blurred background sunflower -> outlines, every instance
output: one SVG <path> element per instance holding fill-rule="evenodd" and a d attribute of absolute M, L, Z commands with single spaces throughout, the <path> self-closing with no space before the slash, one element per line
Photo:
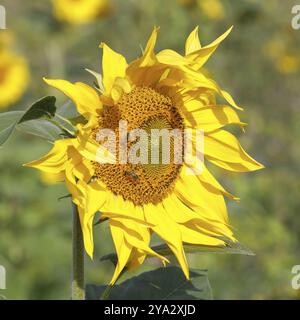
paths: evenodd
<path fill-rule="evenodd" d="M 80 24 L 87 23 L 91 22 L 108 14 L 111 8 L 110 5 L 110 0 L 52 0 L 53 7 L 53 11 L 56 18 L 63 21 L 74 24 Z"/>
<path fill-rule="evenodd" d="M 29 69 L 28 64 L 25 58 L 20 55 L 15 53 L 11 47 L 13 40 L 13 36 L 8 33 L 1 32 L 0 37 L 0 109 L 4 109 L 7 108 L 20 99 L 24 93 L 28 85 L 29 79 Z"/>
<path fill-rule="evenodd" d="M 102 16 L 95 12 L 82 23 L 78 24 L 56 16 L 55 5 L 51 0 L 38 1 L 30 0 L 2 0 L 7 12 L 7 30 L 0 30 L 0 37 L 6 37 L 6 52 L 25 58 L 30 66 L 30 80 L 25 94 L 12 104 L 12 109 L 23 109 L 42 96 L 54 93 L 42 81 L 43 76 L 78 80 L 92 84 L 93 78 L 81 66 L 100 71 L 101 50 L 96 47 L 102 40 L 119 52 L 123 52 L 129 61 L 141 55 L 136 43 L 145 43 L 154 25 L 161 26 L 161 31 L 156 51 L 167 47 L 183 53 L 182 45 L 188 33 L 197 25 L 204 45 L 234 24 L 233 32 L 208 63 L 208 67 L 215 79 L 226 86 L 240 104 L 246 107 L 241 119 L 249 123 L 247 133 L 240 138 L 242 145 L 268 168 L 261 172 L 239 175 L 214 172 L 225 187 L 241 198 L 240 204 L 229 202 L 230 218 L 236 237 L 256 253 L 255 257 L 203 254 L 188 257 L 191 266 L 209 270 L 209 276 L 216 299 L 245 299 L 300 298 L 300 291 L 291 288 L 292 266 L 300 263 L 299 174 L 300 140 L 299 83 L 300 32 L 291 28 L 291 11 L 294 1 L 224 0 L 127 0 L 109 0 L 112 9 Z M 49 148 L 46 142 L 30 136 L 15 135 L 0 151 L 0 263 L 7 268 L 7 290 L 2 293 L 10 299 L 53 298 L 63 299 L 69 297 L 69 290 L 65 280 L 69 278 L 71 255 L 71 220 L 69 199 L 55 200 L 68 194 L 63 184 L 46 186 L 35 170 L 25 170 L 21 165 L 44 154 Z M 87 279 L 92 283 L 108 283 L 112 266 L 108 263 L 100 263 L 98 257 L 113 251 L 113 245 L 106 224 L 95 228 L 96 252 L 94 262 L 87 260 Z M 148 260 L 143 269 L 151 269 L 156 262 Z M 59 3 L 73 2 L 70 10 L 81 0 L 59 1 Z M 9 33 L 14 35 L 15 41 L 9 45 Z M 65 103 L 65 98 L 61 94 L 58 105 Z"/>

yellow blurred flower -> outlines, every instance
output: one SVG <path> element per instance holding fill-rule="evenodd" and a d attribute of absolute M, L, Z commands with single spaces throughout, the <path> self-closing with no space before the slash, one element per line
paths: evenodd
<path fill-rule="evenodd" d="M 91 22 L 98 18 L 107 14 L 110 9 L 110 5 L 109 0 L 52 0 L 53 6 L 54 15 L 60 20 L 68 22 L 72 24 L 82 24 Z"/>
<path fill-rule="evenodd" d="M 2 50 L 4 51 L 0 51 L 0 108 L 4 108 L 18 101 L 23 94 L 28 84 L 29 80 L 29 72 L 27 63 L 25 59 L 7 50 Z"/>
<path fill-rule="evenodd" d="M 273 39 L 269 41 L 264 45 L 263 50 L 264 54 L 269 57 L 272 58 L 276 58 L 281 55 L 285 49 L 285 46 L 283 41 L 278 37 L 277 39 Z"/>
<path fill-rule="evenodd" d="M 299 56 L 295 54 L 290 52 L 287 45 L 278 37 L 277 39 L 273 39 L 266 43 L 263 49 L 264 54 L 271 59 L 273 63 L 276 70 L 283 74 L 290 74 L 294 73 L 298 71 L 300 66 L 300 61 Z"/>
<path fill-rule="evenodd" d="M 291 54 L 286 54 L 278 59 L 275 65 L 277 70 L 282 73 L 285 74 L 290 74 L 295 73 L 299 70 L 300 62 L 299 58 L 297 55 Z"/>
<path fill-rule="evenodd" d="M 225 14 L 224 6 L 223 5 L 221 1 L 217 0 L 197 0 L 198 7 L 200 8 L 207 17 L 213 20 L 220 20 L 224 18 Z"/>

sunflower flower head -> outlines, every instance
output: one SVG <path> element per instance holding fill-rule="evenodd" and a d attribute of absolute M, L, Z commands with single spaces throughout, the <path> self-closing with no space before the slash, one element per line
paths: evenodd
<path fill-rule="evenodd" d="M 225 14 L 224 6 L 220 0 L 197 0 L 197 4 L 200 10 L 209 18 L 213 20 L 221 20 L 224 18 Z"/>
<path fill-rule="evenodd" d="M 67 22 L 71 24 L 83 24 L 91 22 L 95 20 L 108 14 L 110 10 L 110 4 L 109 0 L 52 0 L 53 8 L 54 15 L 60 20 Z"/>
<path fill-rule="evenodd" d="M 28 66 L 26 60 L 22 57 L 15 54 L 8 50 L 4 49 L 0 51 L 0 109 L 5 108 L 18 101 L 26 90 L 29 80 L 29 71 Z"/>
<path fill-rule="evenodd" d="M 280 72 L 284 74 L 290 74 L 297 73 L 299 70 L 300 64 L 300 60 L 297 54 L 286 54 L 282 56 L 278 58 L 278 59 L 276 62 L 276 69 Z"/>
<path fill-rule="evenodd" d="M 189 270 L 183 244 L 211 247 L 221 247 L 225 245 L 224 238 L 235 241 L 228 219 L 224 197 L 235 198 L 220 185 L 203 163 L 200 171 L 195 170 L 195 163 L 186 160 L 178 161 L 187 147 L 178 148 L 177 138 L 182 139 L 190 132 L 191 147 L 194 151 L 197 130 L 201 129 L 204 147 L 196 156 L 226 170 L 237 172 L 254 171 L 264 167 L 246 153 L 234 135 L 225 130 L 226 125 L 236 125 L 243 128 L 245 124 L 240 119 L 237 111 L 241 109 L 228 92 L 223 89 L 203 71 L 203 66 L 220 44 L 229 34 L 230 29 L 210 44 L 202 47 L 198 35 L 198 28 L 194 29 L 186 40 L 184 56 L 168 48 L 157 53 L 154 49 L 159 29 L 155 27 L 141 56 L 129 64 L 124 57 L 102 42 L 102 75 L 93 72 L 98 83 L 97 89 L 80 82 L 73 83 L 63 80 L 44 80 L 50 85 L 60 90 L 75 103 L 78 111 L 85 119 L 84 123 L 78 124 L 76 137 L 56 141 L 51 151 L 45 156 L 26 165 L 53 174 L 62 175 L 73 198 L 73 202 L 78 206 L 86 252 L 93 257 L 93 219 L 97 211 L 101 211 L 101 219 L 108 220 L 118 258 L 118 262 L 110 284 L 115 282 L 124 268 L 133 270 L 143 263 L 148 255 L 158 257 L 164 265 L 169 261 L 150 247 L 151 234 L 155 233 L 165 242 L 176 257 L 185 275 L 189 278 Z M 160 148 L 153 161 L 152 139 L 148 144 L 149 135 L 155 130 L 176 131 L 176 135 L 170 137 L 167 149 L 159 135 L 155 142 Z M 114 139 L 103 139 L 103 129 L 113 134 Z M 137 140 L 137 132 L 146 133 L 142 149 L 141 134 Z M 166 149 L 169 161 L 162 161 Z M 217 103 L 217 96 L 223 100 L 222 104 Z M 106 156 L 109 161 L 100 161 Z M 131 157 L 137 161 L 128 161 Z M 121 145 L 126 147 L 114 148 Z"/>

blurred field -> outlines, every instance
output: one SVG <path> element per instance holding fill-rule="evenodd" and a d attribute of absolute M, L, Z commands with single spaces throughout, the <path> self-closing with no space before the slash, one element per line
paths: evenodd
<path fill-rule="evenodd" d="M 210 0 L 208 5 L 202 0 L 111 0 L 109 10 L 85 24 L 70 24 L 59 20 L 53 15 L 51 1 L 15 0 L 0 1 L 7 9 L 7 30 L 0 30 L 0 45 L 26 59 L 30 69 L 30 79 L 25 93 L 19 101 L 0 111 L 26 108 L 34 101 L 45 95 L 55 93 L 61 104 L 67 100 L 55 91 L 51 91 L 42 81 L 43 76 L 92 83 L 93 79 L 83 68 L 100 70 L 101 65 L 99 43 L 103 41 L 124 54 L 129 61 L 138 56 L 154 25 L 161 26 L 157 49 L 170 48 L 183 52 L 185 38 L 195 26 L 199 24 L 202 43 L 209 43 L 234 24 L 233 32 L 211 59 L 207 66 L 216 80 L 246 109 L 241 118 L 249 124 L 241 141 L 248 151 L 266 166 L 266 170 L 249 174 L 229 174 L 214 168 L 217 176 L 230 191 L 241 198 L 241 203 L 228 202 L 230 217 L 238 239 L 257 254 L 253 257 L 205 254 L 189 256 L 191 266 L 208 269 L 215 299 L 300 299 L 300 292 L 291 288 L 291 267 L 300 263 L 300 180 L 299 149 L 300 129 L 300 32 L 291 28 L 291 11 L 294 1 L 224 0 Z M 0 151 L 0 263 L 7 268 L 7 290 L 0 292 L 10 299 L 68 299 L 71 259 L 71 219 L 69 199 L 58 201 L 59 197 L 68 193 L 63 185 L 47 185 L 37 171 L 22 168 L 22 164 L 38 157 L 49 149 L 49 145 L 38 138 L 16 134 Z M 96 253 L 94 262 L 87 259 L 87 282 L 105 283 L 111 278 L 112 270 L 110 263 L 99 263 L 99 257 L 113 250 L 108 228 L 104 226 L 95 228 Z M 156 261 L 149 261 L 145 268 L 151 268 Z"/>

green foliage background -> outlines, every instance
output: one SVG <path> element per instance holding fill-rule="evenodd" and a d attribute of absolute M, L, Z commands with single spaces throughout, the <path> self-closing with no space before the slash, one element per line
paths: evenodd
<path fill-rule="evenodd" d="M 240 137 L 242 145 L 258 160 L 266 165 L 266 170 L 249 174 L 231 174 L 215 169 L 216 175 L 230 191 L 241 198 L 241 203 L 228 202 L 229 213 L 237 238 L 257 254 L 253 257 L 230 255 L 199 254 L 188 257 L 192 268 L 209 269 L 209 276 L 216 299 L 275 299 L 300 298 L 300 292 L 291 288 L 291 267 L 300 263 L 300 200 L 299 163 L 300 153 L 299 70 L 286 74 L 279 72 L 276 63 L 265 49 L 267 44 L 274 40 L 281 43 L 285 51 L 300 55 L 300 32 L 291 28 L 291 11 L 294 1 L 271 0 L 267 1 L 243 0 L 238 1 L 220 0 L 223 5 L 225 14 L 222 20 L 213 20 L 203 13 L 194 1 L 182 6 L 183 1 L 167 0 L 113 0 L 113 11 L 108 16 L 88 25 L 78 26 L 63 25 L 52 16 L 51 1 L 15 0 L 0 1 L 7 9 L 7 30 L 1 32 L 11 32 L 15 38 L 14 48 L 28 59 L 31 70 L 31 80 L 28 91 L 20 102 L 10 109 L 24 109 L 34 101 L 47 94 L 56 94 L 61 104 L 66 101 L 64 97 L 51 89 L 41 80 L 43 76 L 92 83 L 93 79 L 83 68 L 101 70 L 101 51 L 97 45 L 102 41 L 124 54 L 129 62 L 140 54 L 139 44 L 144 45 L 154 25 L 161 26 L 157 49 L 170 48 L 183 52 L 185 38 L 196 25 L 200 25 L 200 36 L 204 44 L 213 40 L 233 24 L 235 28 L 229 38 L 223 43 L 207 65 L 213 76 L 223 87 L 231 92 L 238 102 L 246 108 L 241 117 L 249 124 L 245 134 Z M 16 134 L 0 151 L 0 263 L 7 269 L 7 289 L 0 292 L 10 299 L 68 299 L 70 295 L 69 287 L 71 260 L 71 207 L 68 199 L 57 201 L 59 197 L 68 193 L 63 185 L 45 185 L 37 171 L 23 168 L 22 164 L 40 156 L 49 149 L 49 144 L 37 138 Z M 86 276 L 89 283 L 103 284 L 108 282 L 113 271 L 109 262 L 99 263 L 99 257 L 114 250 L 107 225 L 95 227 L 96 252 L 94 261 L 86 260 L 87 267 Z M 156 260 L 150 260 L 138 272 L 158 266 Z"/>

